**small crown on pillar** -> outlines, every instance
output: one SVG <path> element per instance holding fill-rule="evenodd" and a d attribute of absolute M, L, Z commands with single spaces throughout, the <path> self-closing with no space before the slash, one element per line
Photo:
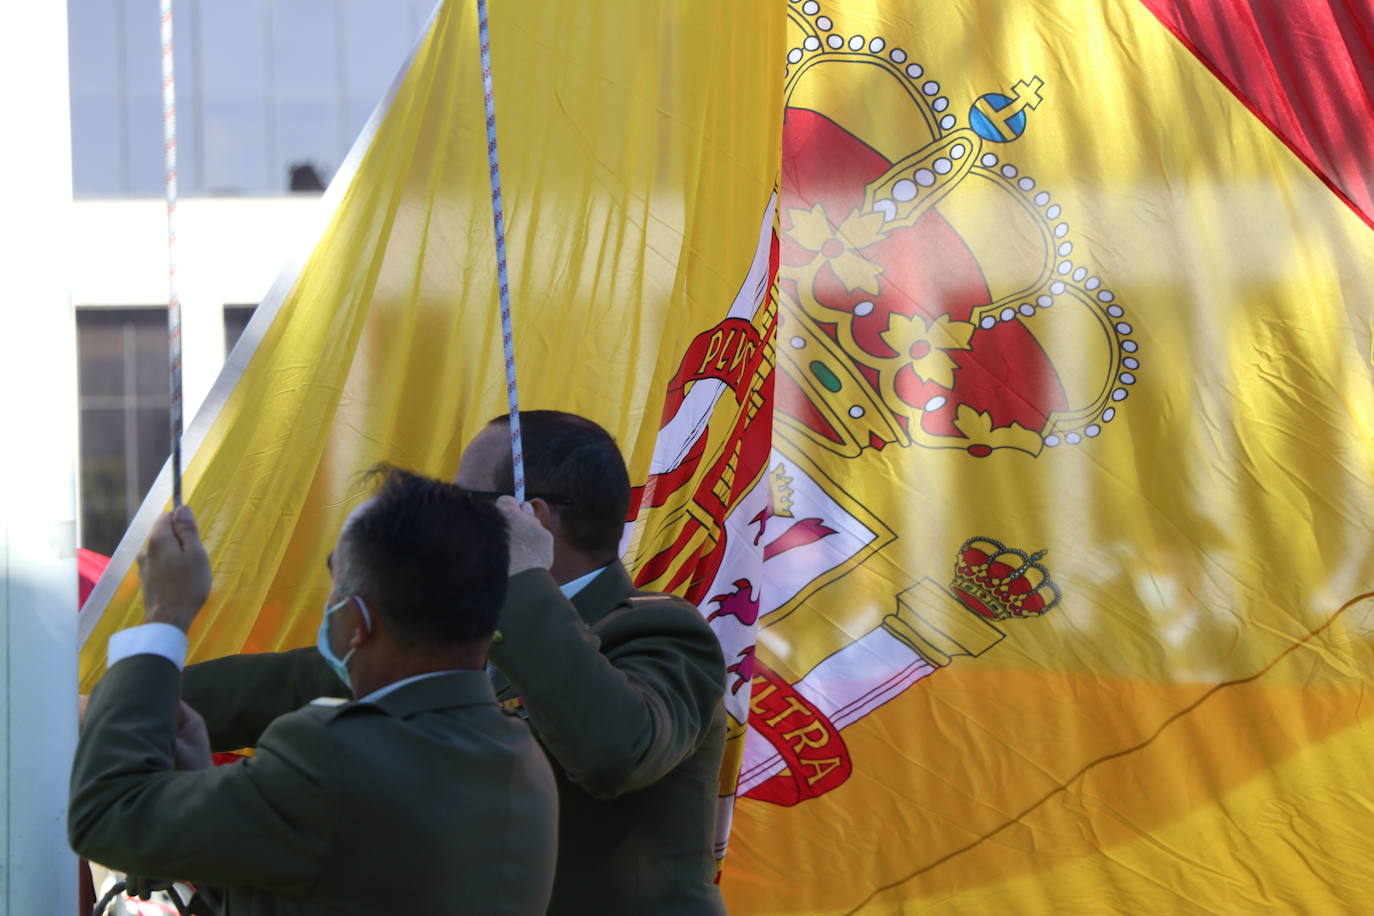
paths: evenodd
<path fill-rule="evenodd" d="M 794 517 L 792 512 L 794 497 L 793 478 L 785 474 L 785 465 L 780 461 L 774 469 L 768 473 L 768 480 L 770 505 L 773 515 L 785 518 Z"/>
<path fill-rule="evenodd" d="M 1044 550 L 1031 554 L 1007 546 L 991 538 L 975 537 L 966 541 L 960 548 L 955 564 L 955 573 L 950 585 L 951 592 L 969 609 L 990 620 L 1036 617 L 1049 611 L 1059 603 L 1061 593 L 1039 561 L 1046 554 Z"/>

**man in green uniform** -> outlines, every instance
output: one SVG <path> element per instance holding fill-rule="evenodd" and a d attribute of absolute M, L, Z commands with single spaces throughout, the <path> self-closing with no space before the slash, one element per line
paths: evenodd
<path fill-rule="evenodd" d="M 525 726 L 500 712 L 483 665 L 507 583 L 509 561 L 502 513 L 449 484 L 390 469 L 375 497 L 349 516 L 331 558 L 333 585 L 314 652 L 334 679 L 331 694 L 350 683 L 357 700 L 322 698 L 273 720 L 256 738 L 257 756 L 230 766 L 211 767 L 203 722 L 179 698 L 187 631 L 210 591 L 210 568 L 188 508 L 160 518 L 139 563 L 147 622 L 110 638 L 110 668 L 90 698 L 73 769 L 68 831 L 75 851 L 114 868 L 147 877 L 184 879 L 224 887 L 228 912 L 240 916 L 466 911 L 532 916 L 544 912 L 550 895 L 556 850 L 556 790 L 549 765 Z"/>
<path fill-rule="evenodd" d="M 560 803 L 559 853 L 550 914 L 723 914 L 712 852 L 719 768 L 724 746 L 724 663 L 718 642 L 696 608 L 676 597 L 636 591 L 617 555 L 628 507 L 630 481 L 613 437 L 590 420 L 553 410 L 521 413 L 529 509 L 523 513 L 507 495 L 497 501 L 510 526 L 512 578 L 490 657 L 498 693 L 508 709 L 526 718 L 553 763 Z M 185 697 L 207 716 L 213 745 L 223 749 L 254 744 L 266 713 L 316 689 L 327 674 L 308 653 L 296 652 L 227 658 L 188 668 Z M 456 482 L 471 493 L 498 496 L 513 492 L 508 423 L 498 418 L 471 441 L 462 458 Z"/>

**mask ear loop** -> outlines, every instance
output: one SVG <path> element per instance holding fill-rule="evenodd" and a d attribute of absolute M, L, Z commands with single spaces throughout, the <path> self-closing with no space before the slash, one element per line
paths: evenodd
<path fill-rule="evenodd" d="M 366 634 L 370 636 L 372 632 L 371 616 L 361 596 L 352 594 L 351 599 L 356 602 L 362 614 Z"/>

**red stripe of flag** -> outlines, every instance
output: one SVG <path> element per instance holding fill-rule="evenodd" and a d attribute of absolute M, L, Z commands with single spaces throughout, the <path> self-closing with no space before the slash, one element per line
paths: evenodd
<path fill-rule="evenodd" d="M 1374 0 L 1141 0 L 1221 81 L 1347 204 L 1374 227 Z"/>

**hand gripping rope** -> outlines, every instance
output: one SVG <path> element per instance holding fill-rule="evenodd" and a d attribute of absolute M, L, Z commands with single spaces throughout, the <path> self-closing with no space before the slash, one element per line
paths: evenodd
<path fill-rule="evenodd" d="M 126 893 L 130 896 L 148 900 L 153 891 L 164 891 L 173 903 L 179 916 L 193 916 L 181 899 L 172 882 L 127 876 L 125 880 L 114 883 L 97 903 L 92 912 L 92 916 L 104 916 L 109 905 L 119 894 Z"/>
<path fill-rule="evenodd" d="M 525 500 L 525 487 L 522 444 L 512 330 L 502 195 L 497 140 L 487 4 L 487 0 L 477 0 L 481 66 L 486 118 L 487 143 L 498 276 L 498 288 L 505 360 L 515 500 L 523 504 Z"/>

